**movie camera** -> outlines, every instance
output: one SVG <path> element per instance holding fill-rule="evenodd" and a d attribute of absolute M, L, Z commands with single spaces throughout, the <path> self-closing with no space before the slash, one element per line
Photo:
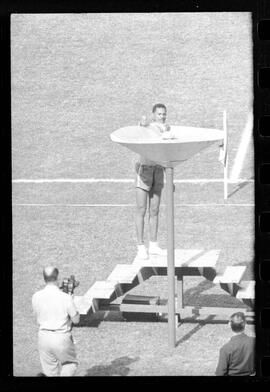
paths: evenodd
<path fill-rule="evenodd" d="M 79 281 L 76 281 L 75 277 L 76 276 L 72 275 L 68 278 L 64 278 L 61 284 L 60 289 L 64 292 L 72 295 L 74 293 L 74 289 L 79 286 Z"/>

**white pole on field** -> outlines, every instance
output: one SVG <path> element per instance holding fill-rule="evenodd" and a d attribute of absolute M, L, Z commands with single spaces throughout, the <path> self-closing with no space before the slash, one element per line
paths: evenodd
<path fill-rule="evenodd" d="M 223 113 L 223 123 L 224 139 L 223 143 L 224 159 L 224 164 L 223 162 L 224 168 L 224 199 L 226 200 L 228 197 L 228 153 L 227 148 L 228 140 L 227 121 L 227 117 L 226 110 L 224 110 Z"/>

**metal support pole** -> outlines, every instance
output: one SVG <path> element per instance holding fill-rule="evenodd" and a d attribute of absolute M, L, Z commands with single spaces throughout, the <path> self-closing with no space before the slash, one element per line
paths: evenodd
<path fill-rule="evenodd" d="M 173 180 L 173 167 L 167 167 L 165 171 L 166 171 L 166 177 L 167 199 L 167 264 L 168 286 L 168 315 L 169 337 L 169 344 L 171 348 L 175 347 L 176 336 L 175 325 L 175 272 L 174 249 L 174 219 Z"/>
<path fill-rule="evenodd" d="M 178 311 L 181 315 L 181 311 L 184 307 L 183 294 L 183 275 L 182 273 L 178 276 L 177 281 L 177 297 Z"/>

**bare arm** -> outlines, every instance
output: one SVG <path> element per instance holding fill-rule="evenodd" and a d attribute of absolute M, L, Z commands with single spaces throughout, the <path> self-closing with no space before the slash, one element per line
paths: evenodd
<path fill-rule="evenodd" d="M 147 121 L 147 117 L 144 115 L 143 115 L 139 123 L 139 127 L 140 126 L 146 127 L 149 126 L 149 122 Z"/>
<path fill-rule="evenodd" d="M 72 296 L 69 297 L 68 311 L 69 317 L 73 324 L 78 324 L 80 320 L 80 315 L 77 309 L 74 304 Z"/>
<path fill-rule="evenodd" d="M 73 324 L 78 324 L 80 320 L 80 315 L 78 312 L 74 315 L 76 316 L 71 317 L 71 320 Z"/>

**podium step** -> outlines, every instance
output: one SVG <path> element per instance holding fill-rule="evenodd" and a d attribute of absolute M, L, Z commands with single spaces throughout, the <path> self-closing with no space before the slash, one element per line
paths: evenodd
<path fill-rule="evenodd" d="M 113 294 L 114 294 L 115 290 L 115 285 L 113 282 L 103 281 L 96 281 L 90 288 L 86 293 L 84 296 L 85 298 L 104 299 L 110 299 Z"/>
<path fill-rule="evenodd" d="M 242 281 L 241 284 L 242 288 L 239 289 L 236 295 L 237 298 L 242 299 L 255 299 L 255 281 Z"/>
<path fill-rule="evenodd" d="M 246 270 L 246 266 L 231 266 L 227 267 L 222 275 L 218 275 L 214 278 L 213 283 L 221 283 L 226 284 L 239 283 L 241 280 Z"/>
<path fill-rule="evenodd" d="M 188 265 L 190 267 L 199 267 L 203 268 L 206 267 L 210 267 L 214 268 L 220 255 L 220 250 L 212 250 L 204 252 L 202 254 L 197 257 L 193 258 Z"/>
<path fill-rule="evenodd" d="M 158 296 L 149 296 L 135 295 L 127 294 L 123 299 L 122 304 L 133 304 L 146 305 L 150 305 L 154 304 L 155 305 L 159 304 L 160 297 Z"/>
<path fill-rule="evenodd" d="M 87 314 L 92 305 L 92 302 L 89 298 L 88 300 L 84 297 L 86 296 L 74 296 L 74 302 L 75 306 L 77 309 L 79 313 L 84 315 Z"/>
<path fill-rule="evenodd" d="M 146 260 L 135 258 L 132 264 L 117 264 L 106 280 L 102 281 L 96 281 L 84 295 L 74 297 L 75 304 L 80 314 L 86 314 L 90 311 L 95 312 L 104 307 L 118 307 L 120 310 L 134 312 L 159 312 L 162 306 L 162 313 L 166 312 L 166 305 L 156 304 L 157 297 L 139 296 L 127 294 L 121 304 L 113 304 L 114 299 L 123 295 L 132 288 L 148 279 L 153 275 L 158 275 L 163 276 L 167 274 L 167 256 L 162 256 L 152 255 Z M 246 271 L 246 266 L 232 266 L 226 267 L 223 273 L 218 275 L 215 268 L 221 251 L 216 249 L 207 250 L 197 249 L 175 249 L 175 274 L 179 280 L 183 281 L 184 276 L 202 276 L 213 283 L 217 284 L 231 295 L 240 300 L 250 308 L 254 308 L 255 286 L 255 281 L 241 281 Z"/>
<path fill-rule="evenodd" d="M 117 264 L 112 273 L 108 276 L 107 281 L 109 282 L 124 283 L 128 283 L 126 284 L 132 283 L 135 278 L 142 267 L 140 265 L 122 264 Z"/>
<path fill-rule="evenodd" d="M 186 267 L 197 268 L 210 267 L 214 268 L 216 264 L 220 254 L 220 250 L 215 249 L 207 251 L 200 249 L 175 249 L 175 268 L 180 267 Z M 134 260 L 132 265 L 139 265 L 142 267 L 152 267 L 156 268 L 163 267 L 167 267 L 167 256 L 150 255 L 149 259 L 143 260 L 136 257 Z"/>

